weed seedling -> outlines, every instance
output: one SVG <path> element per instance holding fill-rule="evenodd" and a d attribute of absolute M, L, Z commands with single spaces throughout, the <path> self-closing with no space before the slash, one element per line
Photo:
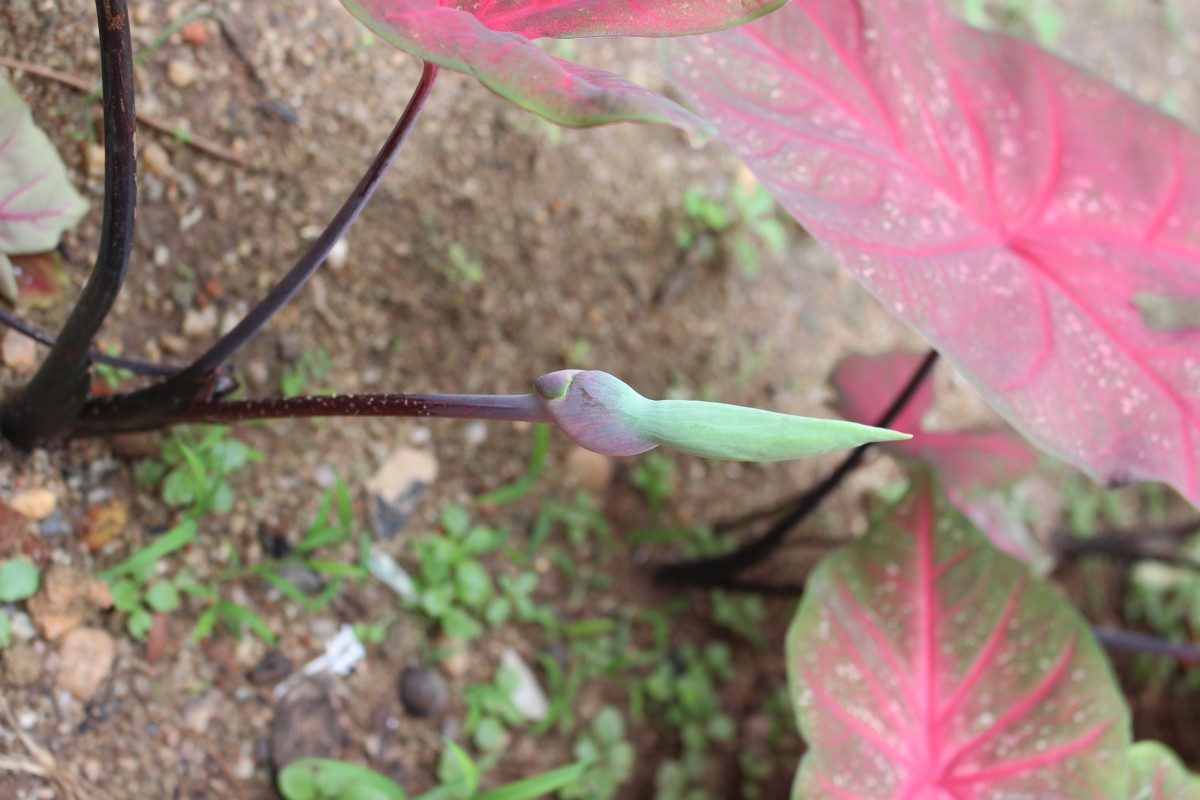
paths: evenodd
<path fill-rule="evenodd" d="M 433 533 L 414 541 L 412 547 L 418 563 L 418 569 L 414 581 L 418 595 L 412 607 L 433 620 L 444 634 L 463 642 L 475 638 L 483 632 L 483 620 L 497 626 L 507 620 L 514 607 L 514 597 L 521 598 L 521 591 L 498 593 L 491 576 L 479 559 L 500 549 L 507 538 L 505 531 L 472 523 L 467 509 L 453 505 L 445 508 L 441 514 L 442 533 Z"/>
<path fill-rule="evenodd" d="M 679 250 L 694 251 L 703 262 L 715 257 L 721 248 L 727 248 L 727 255 L 747 278 L 756 278 L 761 272 L 762 252 L 779 253 L 786 247 L 788 239 L 787 227 L 770 193 L 757 181 L 750 179 L 734 181 L 727 199 L 723 202 L 698 185 L 692 185 L 685 190 L 682 201 L 684 220 L 676 228 L 675 240 Z"/>
<path fill-rule="evenodd" d="M 483 775 L 496 761 L 490 756 L 477 763 L 457 744 L 447 740 L 439 758 L 437 770 L 439 785 L 411 800 L 534 800 L 576 782 L 587 766 L 583 763 L 571 764 L 488 790 L 479 790 L 479 784 Z M 408 800 L 408 794 L 392 780 L 364 767 L 340 760 L 312 758 L 302 758 L 291 762 L 280 771 L 277 780 L 277 787 L 284 800 Z"/>
<path fill-rule="evenodd" d="M 295 397 L 300 395 L 307 389 L 322 379 L 328 372 L 332 364 L 331 360 L 327 352 L 322 346 L 314 350 L 302 352 L 294 362 L 284 367 L 280 374 L 279 385 L 281 396 L 286 397 Z"/>
<path fill-rule="evenodd" d="M 33 596 L 37 591 L 40 581 L 40 569 L 31 561 L 23 557 L 18 557 L 0 561 L 0 603 L 8 604 L 23 601 Z M 0 648 L 7 647 L 11 640 L 11 621 L 7 612 L 0 607 Z"/>
<path fill-rule="evenodd" d="M 664 800 L 697 800 L 716 797 L 703 791 L 701 787 L 708 772 L 710 744 L 730 742 L 735 733 L 734 721 L 721 709 L 717 692 L 718 685 L 731 679 L 734 673 L 730 652 L 726 645 L 713 641 L 700 652 L 688 645 L 682 648 L 673 657 L 659 664 L 637 689 L 645 695 L 647 708 L 654 719 L 660 720 L 678 735 L 681 743 L 680 757 L 662 762 L 656 774 L 656 796 Z"/>
<path fill-rule="evenodd" d="M 577 781 L 563 788 L 557 796 L 563 800 L 612 800 L 617 797 L 622 785 L 632 777 L 635 759 L 635 749 L 626 736 L 626 722 L 620 710 L 613 706 L 607 705 L 600 709 L 575 741 L 572 752 L 577 761 L 588 764 L 587 768 Z"/>
<path fill-rule="evenodd" d="M 225 426 L 183 427 L 165 442 L 159 461 L 144 461 L 138 472 L 138 483 L 144 487 L 159 484 L 163 502 L 172 507 L 182 509 L 191 517 L 198 518 L 207 513 L 226 514 L 233 508 L 234 496 L 229 477 L 250 463 L 262 461 L 262 454 L 239 440 L 229 437 Z"/>

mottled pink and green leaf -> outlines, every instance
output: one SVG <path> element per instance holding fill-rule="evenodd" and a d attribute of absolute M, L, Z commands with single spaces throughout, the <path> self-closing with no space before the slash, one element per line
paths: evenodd
<path fill-rule="evenodd" d="M 987 800 L 1006 797 L 1045 800 L 1125 800 L 1130 725 L 1123 697 L 1104 656 L 1081 617 L 1055 591 L 1014 560 L 997 551 L 923 479 L 868 535 L 824 561 L 807 583 L 805 597 L 790 630 L 787 645 L 790 684 L 802 733 L 809 746 L 795 784 L 794 798 L 808 800 Z"/>
<path fill-rule="evenodd" d="M 561 125 L 583 127 L 626 121 L 668 124 L 686 131 L 696 140 L 709 136 L 711 126 L 675 103 L 611 73 L 578 65 L 549 55 L 533 44 L 533 39 L 608 36 L 672 37 L 703 33 L 740 25 L 778 7 L 784 0 L 638 0 L 570 0 L 448 2 L 444 0 L 342 0 L 346 8 L 378 35 L 416 57 L 476 77 L 488 88 L 517 105 Z"/>
<path fill-rule="evenodd" d="M 1144 741 L 1135 743 L 1129 753 L 1131 772 L 1127 800 L 1200 800 L 1200 777 L 1189 772 L 1176 754 L 1167 747 L 1155 741 Z"/>
<path fill-rule="evenodd" d="M 951 17 L 940 0 L 805 0 L 737 30 L 668 43 L 665 48 L 668 71 L 685 96 L 708 118 L 775 196 L 885 304 L 934 344 L 1028 439 L 1104 481 L 1164 480 L 1200 504 L 1200 328 L 1147 323 L 1138 298 L 1165 297 L 1178 308 L 1200 304 L 1200 139 L 1182 125 L 1025 41 L 969 28 Z"/>

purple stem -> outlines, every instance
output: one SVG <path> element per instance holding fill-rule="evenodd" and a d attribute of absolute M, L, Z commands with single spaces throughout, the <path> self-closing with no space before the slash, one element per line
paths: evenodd
<path fill-rule="evenodd" d="M 172 375 L 179 371 L 182 367 L 149 362 L 110 355 L 93 348 L 89 352 L 90 361 L 128 370 L 137 374 L 163 377 Z M 6 325 L 19 333 L 44 345 L 53 346 L 56 340 L 55 336 L 17 317 L 0 307 L 0 324 Z"/>
<path fill-rule="evenodd" d="M 293 267 L 239 323 L 189 366 L 162 382 L 130 394 L 106 396 L 89 402 L 79 427 L 85 432 L 143 429 L 160 426 L 191 404 L 208 401 L 212 373 L 241 347 L 281 308 L 291 299 L 324 262 L 329 252 L 348 230 L 372 196 L 413 126 L 429 95 L 438 73 L 437 65 L 425 63 L 421 78 L 405 110 L 368 169 L 330 223 Z"/>
<path fill-rule="evenodd" d="M 417 417 L 473 419 L 553 423 L 535 395 L 478 395 L 336 394 L 332 395 L 231 401 L 209 401 L 194 403 L 168 418 L 165 424 L 196 423 L 227 423 L 245 420 L 316 417 Z"/>
<path fill-rule="evenodd" d="M 1093 632 L 1099 642 L 1109 650 L 1122 650 L 1146 653 L 1173 658 L 1200 665 L 1200 646 L 1184 643 L 1175 642 L 1147 634 L 1123 630 L 1100 627 L 1094 627 Z"/>

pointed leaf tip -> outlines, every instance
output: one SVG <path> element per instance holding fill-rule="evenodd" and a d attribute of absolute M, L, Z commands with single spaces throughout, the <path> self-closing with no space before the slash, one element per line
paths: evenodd
<path fill-rule="evenodd" d="M 801 417 L 741 406 L 698 401 L 649 400 L 612 375 L 597 371 L 565 370 L 541 376 L 534 384 L 542 406 L 565 434 L 582 447 L 610 456 L 636 455 L 662 445 L 707 458 L 748 461 L 778 461 L 813 456 L 875 442 L 897 441 L 911 438 L 910 434 L 844 421 Z"/>

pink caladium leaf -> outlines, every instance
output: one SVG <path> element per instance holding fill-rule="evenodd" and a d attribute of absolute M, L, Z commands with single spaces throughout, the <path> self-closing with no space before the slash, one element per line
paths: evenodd
<path fill-rule="evenodd" d="M 1004 797 L 1046 800 L 1124 800 L 1130 730 L 1128 711 L 1109 665 L 1082 618 L 1056 592 L 1016 561 L 998 552 L 922 478 L 899 504 L 864 537 L 825 560 L 813 574 L 787 638 L 789 678 L 801 732 L 809 745 L 794 786 L 794 797 L 815 800 L 979 800 Z"/>
<path fill-rule="evenodd" d="M 374 32 L 412 55 L 449 69 L 473 75 L 488 88 L 517 105 L 561 125 L 580 127 L 627 121 L 669 124 L 685 131 L 696 140 L 708 137 L 711 126 L 675 103 L 611 73 L 578 65 L 549 55 L 532 43 L 537 38 L 571 38 L 618 35 L 652 37 L 685 36 L 739 25 L 779 7 L 785 0 L 693 0 L 687 3 L 660 0 L 342 0 L 347 9 Z"/>
<path fill-rule="evenodd" d="M 1142 741 L 1134 744 L 1129 754 L 1131 773 L 1127 800 L 1200 800 L 1200 776 L 1189 773 L 1176 754 L 1167 747 L 1155 741 Z"/>
<path fill-rule="evenodd" d="M 1183 126 L 1031 44 L 962 25 L 935 0 L 806 0 L 734 31 L 672 42 L 664 48 L 668 73 L 777 198 L 879 298 L 947 356 L 1001 414 L 1033 442 L 1104 481 L 1162 480 L 1200 504 L 1200 327 L 1156 324 L 1143 318 L 1147 297 L 1194 305 L 1200 296 L 1200 140 Z"/>
<path fill-rule="evenodd" d="M 1053 557 L 1035 537 L 1011 501 L 994 491 L 1012 484 L 1036 471 L 1037 456 L 1019 436 L 1009 430 L 933 432 L 924 428 L 923 419 L 933 404 L 933 386 L 925 381 L 905 407 L 895 424 L 916 433 L 912 439 L 891 444 L 887 451 L 904 459 L 926 462 L 938 472 L 948 499 L 989 537 L 989 541 L 1004 552 L 1034 567 L 1041 574 L 1053 567 Z M 837 363 L 831 380 L 838 394 L 834 406 L 847 419 L 860 421 L 878 418 L 925 357 L 921 354 L 897 351 L 872 356 L 854 354 Z"/>
<path fill-rule="evenodd" d="M 917 432 L 913 439 L 892 444 L 888 451 L 908 458 L 926 460 L 937 469 L 946 485 L 964 496 L 1007 485 L 1031 473 L 1037 466 L 1036 455 L 1019 437 L 1008 431 L 929 431 L 924 428 L 922 420 L 933 404 L 933 390 L 930 382 L 924 382 L 895 423 L 896 428 Z M 881 415 L 894 396 L 914 372 L 924 357 L 917 353 L 894 351 L 876 356 L 852 355 L 839 362 L 833 373 L 832 382 L 837 392 L 835 407 L 845 418 L 856 421 L 871 420 Z"/>

